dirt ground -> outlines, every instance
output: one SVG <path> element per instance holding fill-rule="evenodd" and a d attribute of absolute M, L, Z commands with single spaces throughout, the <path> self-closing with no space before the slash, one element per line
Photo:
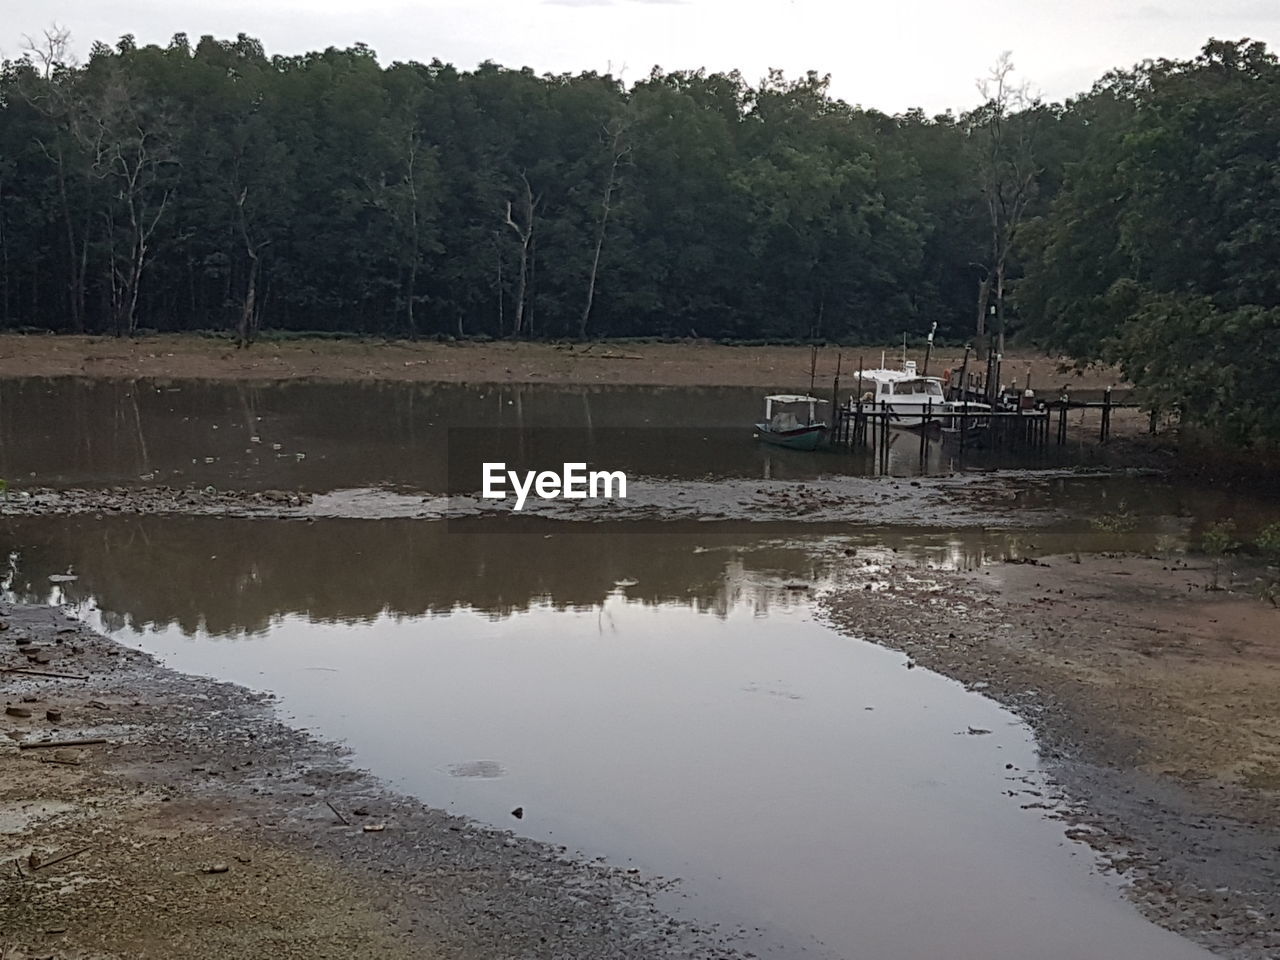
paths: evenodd
<path fill-rule="evenodd" d="M 609 344 L 465 343 L 300 340 L 262 343 L 241 351 L 226 341 L 188 335 L 171 335 L 124 339 L 102 337 L 0 334 L 0 376 L 66 376 L 276 380 L 285 379 L 429 381 L 436 382 L 529 382 L 637 385 L 686 385 L 808 389 L 812 350 L 803 346 L 741 347 L 706 342 Z M 1107 367 L 1072 373 L 1066 358 L 1044 356 L 1034 351 L 1014 350 L 1006 356 L 1003 380 L 1025 384 L 1028 369 L 1037 390 L 1056 391 L 1066 384 L 1074 390 L 1098 390 L 1122 383 L 1118 372 Z M 856 370 L 861 356 L 868 367 L 879 366 L 884 346 L 822 348 L 818 359 L 817 382 L 825 391 L 830 389 L 839 353 L 845 380 Z M 930 371 L 939 374 L 948 367 L 959 371 L 963 351 L 941 347 L 931 356 Z M 888 349 L 890 365 L 901 354 Z M 922 351 L 910 353 L 922 363 Z"/>
<path fill-rule="evenodd" d="M 825 616 L 838 628 L 908 653 L 909 661 L 949 675 L 1005 703 L 1034 726 L 1052 770 L 1070 795 L 1080 800 L 1077 834 L 1135 878 L 1134 896 L 1153 919 L 1232 957 L 1280 957 L 1280 609 L 1256 596 L 1255 573 L 1214 568 L 1211 560 L 1120 555 L 1076 555 L 989 566 L 965 573 L 891 559 L 852 565 L 845 584 L 823 600 Z"/>
<path fill-rule="evenodd" d="M 233 686 L 174 673 L 47 606 L 6 609 L 0 634 L 0 809 L 0 957 L 4 960 L 177 960 L 264 960 L 368 957 L 467 960 L 514 958 L 737 958 L 723 936 L 703 933 L 664 915 L 653 903 L 661 885 L 628 871 L 582 862 L 555 848 L 472 824 L 398 795 L 350 767 L 337 750 L 275 721 L 268 699 Z M 65 740 L 101 740 L 77 746 L 31 746 Z M 81 678 L 39 676 L 25 671 L 66 674 Z"/>

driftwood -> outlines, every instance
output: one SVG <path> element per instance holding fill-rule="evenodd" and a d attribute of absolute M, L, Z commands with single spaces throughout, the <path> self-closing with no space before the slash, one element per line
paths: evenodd
<path fill-rule="evenodd" d="M 350 821 L 330 802 L 326 799 L 325 803 L 344 825 L 351 826 Z"/>
<path fill-rule="evenodd" d="M 43 677 L 83 680 L 87 680 L 88 676 L 47 671 L 34 670 L 22 668 L 0 667 L 0 672 Z"/>
<path fill-rule="evenodd" d="M 73 858 L 91 849 L 91 846 L 86 846 L 48 861 L 45 861 L 30 867 L 33 872 Z"/>
<path fill-rule="evenodd" d="M 17 744 L 20 750 L 43 748 L 50 748 L 84 746 L 100 744 L 104 744 L 108 742 L 106 738 L 85 738 L 79 739 L 34 742 Z"/>

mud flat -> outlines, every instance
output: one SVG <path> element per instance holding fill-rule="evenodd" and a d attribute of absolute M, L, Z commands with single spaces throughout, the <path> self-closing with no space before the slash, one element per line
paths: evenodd
<path fill-rule="evenodd" d="M 204 380 L 314 380 L 503 383 L 560 383 L 692 386 L 799 387 L 809 384 L 811 355 L 809 346 L 731 346 L 702 341 L 574 344 L 524 343 L 464 343 L 302 340 L 259 343 L 246 350 L 236 350 L 230 341 L 187 335 L 170 335 L 133 338 L 0 334 L 0 377 L 186 378 Z M 1073 389 L 1098 390 L 1123 381 L 1117 370 L 1106 368 L 1079 373 L 1069 369 L 1070 360 L 1014 349 L 1006 355 L 1006 379 L 1016 377 L 1023 383 L 1028 369 L 1037 388 L 1051 391 L 1068 384 Z M 824 349 L 818 365 L 824 388 L 829 389 L 838 351 L 843 354 L 846 380 L 863 355 L 868 366 L 879 366 L 883 345 Z M 963 351 L 940 347 L 932 354 L 930 370 L 959 369 Z"/>
<path fill-rule="evenodd" d="M 1150 918 L 1226 956 L 1259 960 L 1280 956 L 1280 610 L 1252 595 L 1250 578 L 1222 574 L 1219 590 L 1209 561 L 1115 555 L 1056 556 L 959 573 L 887 554 L 858 558 L 822 602 L 823 614 L 837 628 L 906 652 L 914 663 L 951 676 L 1011 707 L 1034 726 L 1056 780 L 1077 803 L 1071 835 L 1087 842 L 1132 880 L 1130 895 Z"/>
<path fill-rule="evenodd" d="M 43 957 L 146 958 L 513 958 L 517 957 L 676 958 L 739 956 L 723 939 L 668 917 L 654 903 L 664 884 L 637 874 L 575 859 L 564 850 L 481 827 L 396 794 L 347 763 L 339 749 L 278 722 L 269 699 L 236 686 L 178 674 L 95 633 L 53 607 L 20 606 L 4 611 L 0 642 L 0 685 L 6 709 L 0 723 L 0 920 L 0 955 L 9 960 Z M 84 740 L 100 742 L 60 747 L 34 744 Z M 407 745 L 420 731 L 404 731 Z"/>

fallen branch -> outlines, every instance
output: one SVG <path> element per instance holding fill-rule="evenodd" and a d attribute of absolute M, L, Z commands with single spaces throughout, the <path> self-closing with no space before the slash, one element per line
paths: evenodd
<path fill-rule="evenodd" d="M 43 741 L 17 744 L 20 750 L 43 748 L 50 748 L 84 746 L 100 744 L 104 744 L 108 742 L 106 738 L 86 738 L 80 739 L 49 741 Z"/>
<path fill-rule="evenodd" d="M 90 845 L 79 849 L 48 861 L 43 862 L 30 868 L 33 872 L 70 859 L 79 855 L 91 849 Z"/>
<path fill-rule="evenodd" d="M 350 821 L 330 802 L 326 799 L 325 803 L 333 812 L 344 825 L 351 826 Z"/>
<path fill-rule="evenodd" d="M 47 671 L 42 671 L 22 668 L 0 667 L 0 672 L 34 676 L 81 680 L 87 680 L 88 676 Z"/>

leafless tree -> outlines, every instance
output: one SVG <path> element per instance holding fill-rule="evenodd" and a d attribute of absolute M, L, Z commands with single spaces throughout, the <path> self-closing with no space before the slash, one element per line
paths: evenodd
<path fill-rule="evenodd" d="M 89 226 L 72 213 L 71 183 L 87 175 L 82 159 L 64 136 L 71 130 L 79 106 L 78 93 L 73 84 L 76 77 L 75 61 L 70 52 L 71 32 L 55 23 L 38 37 L 24 35 L 22 42 L 23 58 L 33 67 L 35 83 L 19 87 L 27 102 L 49 120 L 55 129 L 63 134 L 36 139 L 36 144 L 53 166 L 67 247 L 68 265 L 68 306 L 72 331 L 77 332 L 84 330 L 86 280 L 89 250 Z"/>
<path fill-rule="evenodd" d="M 579 323 L 579 338 L 585 338 L 588 331 L 597 282 L 599 265 L 607 231 L 614 195 L 620 185 L 620 167 L 632 148 L 627 139 L 629 125 L 623 117 L 616 117 L 605 126 L 603 133 L 607 146 L 610 165 L 602 198 L 584 308 Z"/>
<path fill-rule="evenodd" d="M 529 283 L 531 249 L 534 236 L 537 210 L 541 201 L 541 196 L 535 194 L 526 175 L 522 172 L 520 178 L 525 190 L 519 202 L 519 221 L 515 220 L 512 202 L 507 201 L 505 222 L 516 234 L 520 242 L 519 270 L 514 307 L 513 334 L 518 337 L 525 331 L 530 312 L 527 298 Z"/>
<path fill-rule="evenodd" d="M 157 105 L 145 104 L 142 96 L 120 72 L 112 72 L 92 97 L 86 98 L 73 125 L 76 136 L 87 153 L 93 174 L 107 185 L 112 195 L 104 213 L 110 260 L 111 301 L 113 328 L 117 336 L 136 333 L 138 298 L 153 238 L 171 197 L 171 189 L 166 183 L 166 167 L 177 162 L 171 135 L 172 124 Z"/>
<path fill-rule="evenodd" d="M 994 298 L 994 332 L 997 352 L 1004 352 L 1005 304 L 1009 259 L 1028 205 L 1035 195 L 1039 170 L 1035 160 L 1036 108 L 1039 102 L 1026 83 L 1015 83 L 1013 79 L 1014 66 L 1009 52 L 1003 52 L 986 78 L 978 80 L 978 89 L 985 102 L 971 118 L 970 134 L 977 138 L 981 187 L 988 217 L 989 237 L 985 275 L 979 290 L 976 333 L 978 354 L 985 357 L 988 311 Z"/>

